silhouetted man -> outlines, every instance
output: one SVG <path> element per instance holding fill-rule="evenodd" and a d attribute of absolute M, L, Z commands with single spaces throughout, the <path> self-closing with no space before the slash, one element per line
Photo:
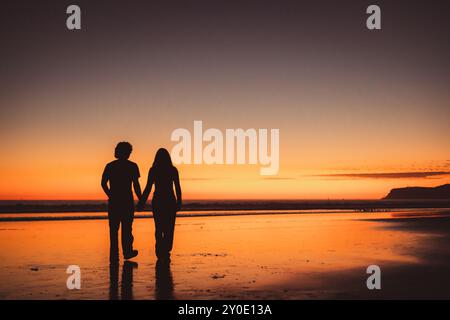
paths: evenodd
<path fill-rule="evenodd" d="M 133 244 L 132 225 L 134 217 L 134 202 L 132 188 L 132 184 L 136 194 L 139 199 L 141 198 L 141 190 L 139 182 L 140 173 L 137 164 L 128 160 L 132 150 L 131 144 L 127 142 L 119 142 L 115 149 L 115 157 L 118 159 L 109 163 L 105 167 L 102 177 L 102 187 L 108 198 L 108 213 L 110 233 L 110 261 L 114 263 L 118 261 L 118 232 L 120 224 L 121 226 L 121 237 L 123 254 L 125 259 L 130 259 L 138 255 L 138 251 L 133 249 Z"/>

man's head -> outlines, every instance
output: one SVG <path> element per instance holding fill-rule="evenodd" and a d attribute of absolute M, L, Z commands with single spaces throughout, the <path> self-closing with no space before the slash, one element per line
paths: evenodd
<path fill-rule="evenodd" d="M 124 160 L 128 159 L 132 151 L 132 146 L 130 143 L 126 142 L 119 142 L 116 147 L 115 150 L 115 157 L 118 159 Z"/>

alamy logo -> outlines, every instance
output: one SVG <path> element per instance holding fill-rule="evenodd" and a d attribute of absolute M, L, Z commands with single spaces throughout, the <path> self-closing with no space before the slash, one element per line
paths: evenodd
<path fill-rule="evenodd" d="M 171 149 L 171 157 L 175 164 L 233 164 L 261 164 L 260 175 L 276 175 L 279 170 L 279 129 L 270 129 L 270 153 L 269 150 L 269 129 L 225 129 L 225 136 L 220 129 L 210 128 L 203 132 L 203 121 L 194 121 L 193 138 L 189 129 L 181 128 L 175 129 L 171 135 L 171 141 L 179 142 Z"/>
<path fill-rule="evenodd" d="M 81 30 L 81 8 L 77 5 L 69 5 L 66 10 L 66 13 L 70 15 L 66 18 L 66 25 L 67 29 L 72 30 Z M 366 13 L 371 15 L 366 19 L 366 27 L 370 30 L 381 30 L 381 8 L 377 5 L 369 5 L 366 10 Z"/>
<path fill-rule="evenodd" d="M 81 270 L 79 266 L 77 265 L 69 265 L 67 269 L 66 268 L 66 273 L 71 275 L 67 278 L 66 284 L 68 290 L 78 289 L 77 290 L 81 289 Z"/>
<path fill-rule="evenodd" d="M 79 6 L 77 5 L 71 5 L 67 7 L 66 12 L 67 14 L 71 14 L 67 17 L 66 21 L 66 25 L 67 29 L 72 30 L 80 30 L 81 28 L 81 10 Z"/>
<path fill-rule="evenodd" d="M 367 29 L 372 30 L 381 30 L 381 10 L 379 6 L 377 5 L 371 5 L 367 8 L 366 13 L 371 15 L 366 19 L 366 25 Z"/>
<path fill-rule="evenodd" d="M 366 284 L 368 289 L 371 290 L 377 289 L 381 289 L 381 270 L 379 266 L 377 265 L 370 265 L 369 267 L 368 265 L 366 272 L 367 274 L 371 274 L 367 279 Z"/>

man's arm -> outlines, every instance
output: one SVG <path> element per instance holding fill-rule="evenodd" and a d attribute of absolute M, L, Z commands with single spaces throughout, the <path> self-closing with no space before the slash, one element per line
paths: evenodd
<path fill-rule="evenodd" d="M 141 200 L 142 195 L 141 193 L 141 189 L 138 177 L 137 177 L 133 179 L 133 185 L 135 193 L 139 200 Z"/>
<path fill-rule="evenodd" d="M 109 179 L 109 172 L 108 167 L 105 167 L 105 169 L 102 175 L 101 185 L 105 193 L 108 197 L 108 200 L 111 196 L 111 194 L 110 189 L 108 185 Z"/>
<path fill-rule="evenodd" d="M 142 195 L 141 193 L 141 189 L 139 181 L 140 174 L 138 166 L 135 163 L 135 166 L 133 176 L 133 180 L 132 180 L 135 193 L 139 200 L 141 200 Z"/>

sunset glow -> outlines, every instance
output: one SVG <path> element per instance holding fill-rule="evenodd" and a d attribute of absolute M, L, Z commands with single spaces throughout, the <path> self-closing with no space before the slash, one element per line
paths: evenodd
<path fill-rule="evenodd" d="M 354 7 L 334 6 L 329 16 L 311 5 L 300 4 L 292 9 L 274 5 L 274 9 L 222 10 L 206 7 L 215 18 L 207 19 L 195 10 L 172 15 L 172 8 L 157 5 L 150 10 L 135 10 L 119 15 L 120 10 L 109 12 L 107 19 L 100 8 L 89 8 L 89 26 L 75 33 L 59 27 L 60 20 L 46 19 L 37 32 L 31 21 L 3 19 L 12 34 L 2 34 L 2 55 L 9 65 L 1 72 L 2 94 L 0 100 L 2 155 L 0 159 L 0 199 L 105 199 L 100 187 L 100 177 L 106 163 L 112 160 L 114 145 L 121 140 L 129 141 L 135 148 L 130 158 L 140 166 L 141 184 L 145 184 L 148 170 L 158 147 L 172 148 L 171 133 L 178 128 L 192 130 L 193 120 L 201 120 L 206 128 L 226 129 L 273 128 L 280 131 L 280 170 L 275 177 L 261 177 L 258 165 L 180 165 L 179 170 L 186 199 L 219 199 L 240 198 L 274 199 L 381 198 L 392 188 L 410 186 L 435 186 L 450 182 L 450 144 L 448 72 L 448 57 L 442 47 L 449 39 L 436 18 L 436 25 L 416 26 L 397 7 L 386 5 L 389 13 L 384 22 L 390 33 L 368 33 L 353 16 L 357 14 Z M 44 16 L 53 10 L 35 8 L 33 16 Z M 11 7 L 9 16 L 25 14 L 19 7 Z M 235 21 L 235 25 L 225 28 L 227 21 Z M 183 20 L 183 29 L 179 30 L 179 19 Z M 273 14 L 276 20 L 266 19 Z"/>

